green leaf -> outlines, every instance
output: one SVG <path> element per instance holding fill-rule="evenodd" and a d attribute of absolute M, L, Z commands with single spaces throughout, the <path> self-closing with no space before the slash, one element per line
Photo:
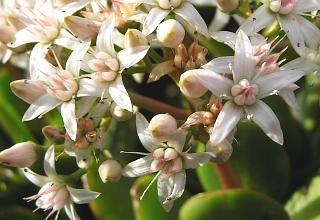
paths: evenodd
<path fill-rule="evenodd" d="M 308 187 L 304 187 L 299 190 L 293 194 L 287 203 L 285 207 L 291 218 L 291 220 L 319 220 L 320 218 L 320 208 L 319 210 L 320 204 L 320 176 L 316 176 L 318 177 L 314 177 Z"/>
<path fill-rule="evenodd" d="M 180 220 L 226 220 L 233 220 L 237 219 L 250 220 L 290 220 L 287 214 L 280 204 L 268 197 L 257 192 L 239 189 L 232 190 L 219 192 L 212 192 L 202 193 L 192 197 L 183 205 L 180 211 Z"/>

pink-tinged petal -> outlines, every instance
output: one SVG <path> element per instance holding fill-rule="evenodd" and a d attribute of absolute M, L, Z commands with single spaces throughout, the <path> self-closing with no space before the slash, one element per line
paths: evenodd
<path fill-rule="evenodd" d="M 74 140 L 76 139 L 77 129 L 77 125 L 75 111 L 75 100 L 73 99 L 68 102 L 66 102 L 62 103 L 61 108 L 61 114 L 64 122 L 64 126 L 66 130 L 66 131 L 71 139 Z"/>
<path fill-rule="evenodd" d="M 227 45 L 233 49 L 235 48 L 235 46 L 237 35 L 235 33 L 227 31 L 219 31 L 211 34 L 211 37 L 217 41 L 223 43 Z"/>
<path fill-rule="evenodd" d="M 214 17 L 211 22 L 208 28 L 210 34 L 216 31 L 222 30 L 229 22 L 231 18 L 232 17 L 228 14 L 226 14 L 219 10 L 216 10 Z M 211 0 L 209 1 L 212 2 Z"/>
<path fill-rule="evenodd" d="M 258 32 L 264 28 L 268 25 L 274 20 L 275 20 L 275 15 L 271 13 L 267 5 L 263 5 L 257 9 L 240 27 L 239 29 L 243 30 L 246 34 L 250 36 L 253 34 Z"/>
<path fill-rule="evenodd" d="M 91 201 L 95 200 L 101 193 L 96 192 L 85 189 L 80 189 L 74 188 L 67 186 L 67 188 L 70 194 L 71 199 L 74 203 L 79 204 L 83 204 L 88 203 Z"/>
<path fill-rule="evenodd" d="M 40 187 L 41 187 L 50 182 L 50 178 L 46 177 L 48 176 L 43 176 L 35 173 L 29 169 L 28 168 L 24 168 L 23 171 L 25 172 L 23 172 L 27 179 L 34 184 Z"/>
<path fill-rule="evenodd" d="M 160 147 L 164 147 L 164 145 L 161 145 L 163 144 L 159 142 L 154 139 L 147 130 L 149 123 L 147 120 L 141 113 L 137 112 L 136 115 L 136 123 L 137 133 L 140 140 L 142 144 L 145 148 L 147 150 L 150 152 L 152 152 L 156 149 Z"/>
<path fill-rule="evenodd" d="M 150 5 L 154 5 L 154 6 L 158 5 L 157 0 L 117 0 L 118 2 L 132 4 L 142 4 L 142 3 Z"/>
<path fill-rule="evenodd" d="M 65 29 L 61 29 L 59 33 L 59 36 L 54 40 L 54 44 L 68 49 L 71 50 L 73 50 L 78 47 L 78 46 L 81 42 L 80 40 L 76 38 L 66 30 Z"/>
<path fill-rule="evenodd" d="M 134 177 L 141 176 L 145 175 L 150 174 L 150 170 L 151 164 L 153 160 L 153 156 L 152 155 L 148 155 L 148 156 L 143 157 L 128 164 L 127 165 L 127 166 L 123 168 L 122 175 L 128 177 Z"/>
<path fill-rule="evenodd" d="M 22 29 L 17 32 L 16 32 L 15 36 L 15 40 L 7 45 L 10 46 L 8 47 L 14 48 L 30 43 L 40 42 L 38 41 L 40 40 L 36 38 L 33 33 L 33 27 L 31 28 L 32 27 L 28 28 L 29 27 Z"/>
<path fill-rule="evenodd" d="M 62 102 L 55 97 L 49 94 L 45 94 L 40 97 L 32 104 L 30 106 L 23 116 L 22 121 L 29 121 L 38 117 L 40 117 L 58 106 L 58 105 L 62 104 L 60 103 Z"/>
<path fill-rule="evenodd" d="M 76 116 L 77 118 L 81 118 L 86 114 L 88 113 L 91 108 L 93 104 L 96 100 L 98 98 L 89 96 L 87 97 L 81 97 L 76 106 Z"/>
<path fill-rule="evenodd" d="M 201 33 L 207 36 L 209 36 L 209 34 L 207 26 L 205 22 L 199 13 L 194 7 L 192 4 L 186 1 L 180 7 L 175 9 L 174 11 L 176 15 L 180 16 L 182 18 L 194 27 L 196 31 Z"/>
<path fill-rule="evenodd" d="M 152 33 L 158 26 L 161 22 L 170 12 L 170 10 L 164 10 L 157 7 L 153 7 L 149 12 L 143 24 L 143 28 L 142 33 L 146 36 Z"/>
<path fill-rule="evenodd" d="M 293 84 L 284 88 L 279 91 L 279 96 L 283 98 L 283 99 L 291 108 L 295 109 L 299 109 L 299 104 L 298 106 L 297 100 L 295 96 L 294 91 L 300 87 L 295 84 Z"/>
<path fill-rule="evenodd" d="M 261 76 L 254 80 L 254 83 L 257 84 L 259 89 L 258 98 L 261 99 L 268 96 L 276 91 L 278 91 L 294 83 L 298 80 L 303 77 L 305 73 L 303 71 L 289 70 L 282 70 L 280 71 Z"/>
<path fill-rule="evenodd" d="M 319 48 L 320 44 L 320 29 L 312 23 L 303 17 L 301 16 L 296 16 L 296 18 L 298 22 L 300 25 L 299 27 L 304 37 L 304 40 L 309 48 L 316 50 Z"/>
<path fill-rule="evenodd" d="M 79 80 L 79 89 L 77 93 L 77 97 L 90 96 L 96 97 L 100 97 L 102 94 L 105 89 L 106 91 L 106 88 L 108 84 L 104 83 L 97 82 L 91 79 L 87 78 L 84 78 Z"/>
<path fill-rule="evenodd" d="M 227 102 L 226 102 L 218 116 L 211 134 L 210 135 L 210 140 L 213 145 L 217 145 L 221 143 L 230 133 L 236 126 L 237 124 L 240 120 L 244 112 L 243 108 L 237 105 L 231 100 Z"/>
<path fill-rule="evenodd" d="M 167 143 L 168 146 L 174 148 L 177 152 L 181 153 L 185 144 L 186 138 L 186 134 L 183 130 L 179 129 L 178 129 L 175 134 L 171 137 L 169 139 Z"/>
<path fill-rule="evenodd" d="M 129 96 L 123 84 L 121 75 L 120 74 L 117 78 L 117 79 L 110 83 L 109 89 L 109 93 L 115 103 L 122 108 L 127 110 L 131 112 L 133 111 L 132 106 L 132 104 Z"/>
<path fill-rule="evenodd" d="M 99 31 L 99 26 L 89 19 L 80 17 L 78 16 L 68 16 L 64 19 L 64 23 L 66 27 L 73 35 L 78 37 L 79 39 L 87 41 L 95 40 Z"/>
<path fill-rule="evenodd" d="M 100 51 L 105 52 L 114 57 L 115 57 L 115 51 L 113 43 L 113 37 L 112 39 L 114 29 L 115 27 L 115 18 L 113 14 L 111 14 L 102 24 L 96 40 L 97 51 Z"/>
<path fill-rule="evenodd" d="M 31 104 L 37 100 L 39 98 L 46 93 L 46 89 L 41 81 L 37 80 L 30 80 L 22 79 L 20 80 L 16 80 L 10 83 L 10 87 L 13 93 L 24 101 L 30 104 Z"/>
<path fill-rule="evenodd" d="M 302 71 L 306 73 L 310 73 L 314 71 L 315 69 L 312 62 L 310 60 L 303 57 L 299 57 L 287 63 L 281 67 L 281 69 L 292 70 Z"/>
<path fill-rule="evenodd" d="M 308 12 L 320 10 L 320 0 L 302 0 L 304 1 L 299 0 L 297 2 L 296 0 L 295 8 L 294 6 L 293 12 L 300 13 L 304 12 Z"/>
<path fill-rule="evenodd" d="M 58 175 L 56 171 L 55 164 L 55 156 L 54 145 L 53 145 L 49 147 L 45 155 L 44 162 L 44 170 L 46 174 L 50 179 L 54 179 L 58 177 Z"/>
<path fill-rule="evenodd" d="M 70 73 L 75 77 L 78 77 L 79 75 L 80 69 L 82 62 L 82 60 L 84 56 L 87 52 L 90 46 L 90 42 L 84 42 L 80 44 L 79 44 L 71 54 L 67 61 L 66 66 L 66 70 Z"/>
<path fill-rule="evenodd" d="M 154 67 L 149 75 L 148 82 L 149 83 L 153 82 L 158 80 L 165 75 L 169 74 L 170 73 L 176 69 L 172 60 L 169 60 L 158 64 Z"/>
<path fill-rule="evenodd" d="M 282 29 L 286 32 L 288 37 L 290 41 L 292 46 L 295 50 L 300 56 L 304 56 L 305 54 L 305 42 L 303 34 L 301 30 L 301 28 L 297 19 L 294 15 L 290 14 L 289 14 L 285 16 L 278 16 L 278 21 L 281 26 Z"/>
<path fill-rule="evenodd" d="M 118 58 L 122 66 L 123 66 L 126 68 L 128 68 L 136 64 L 144 58 L 148 51 L 150 47 L 151 46 L 136 46 L 138 47 L 129 48 L 121 50 L 117 55 Z"/>
<path fill-rule="evenodd" d="M 48 51 L 48 47 L 51 45 L 38 43 L 33 48 L 30 55 L 29 64 L 29 68 L 30 78 L 33 79 L 37 79 L 41 78 L 38 76 L 42 73 L 37 70 L 42 69 L 43 69 L 43 65 L 38 65 L 40 64 L 38 63 L 43 61 Z M 47 72 L 47 69 L 44 70 Z M 52 71 L 50 70 L 49 70 L 50 72 Z M 48 66 L 47 64 L 46 67 Z"/>
<path fill-rule="evenodd" d="M 74 205 L 70 200 L 64 207 L 65 212 L 70 219 L 73 220 L 80 220 L 80 218 L 77 213 L 75 209 Z"/>
<path fill-rule="evenodd" d="M 58 13 L 57 17 L 62 24 L 64 19 L 64 18 L 73 14 L 85 7 L 90 3 L 90 0 L 82 0 L 78 1 L 75 1 L 68 4 L 67 4 L 60 9 Z"/>
<path fill-rule="evenodd" d="M 210 70 L 214 72 L 222 74 L 225 73 L 231 73 L 231 69 L 230 68 L 232 65 L 234 61 L 234 57 L 232 56 L 226 56 L 224 57 L 219 57 L 212 60 L 206 64 L 202 66 L 202 68 Z"/>
<path fill-rule="evenodd" d="M 203 152 L 199 153 L 187 153 L 183 154 L 184 169 L 195 169 L 203 165 L 209 161 L 212 157 L 213 156 L 206 152 Z"/>
<path fill-rule="evenodd" d="M 264 132 L 268 137 L 277 143 L 281 145 L 283 145 L 283 134 L 281 129 L 279 120 L 278 119 L 270 107 L 263 102 L 259 100 L 257 100 L 255 104 L 250 106 L 245 106 L 245 110 L 246 112 L 250 117 Z"/>
<path fill-rule="evenodd" d="M 230 92 L 233 84 L 233 81 L 221 75 L 209 70 L 205 70 L 200 69 L 196 70 L 195 70 L 198 78 L 201 83 L 202 84 L 211 91 L 214 95 L 219 97 L 222 96 L 231 96 Z"/>
<path fill-rule="evenodd" d="M 253 48 L 249 39 L 245 33 L 240 29 L 238 32 L 235 47 L 234 65 L 233 68 L 233 77 L 235 82 L 239 82 L 242 79 L 246 79 L 250 80 L 255 70 L 255 63 L 254 59 Z"/>

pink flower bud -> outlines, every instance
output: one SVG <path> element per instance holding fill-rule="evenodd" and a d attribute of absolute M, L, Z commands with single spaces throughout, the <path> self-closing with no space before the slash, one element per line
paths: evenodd
<path fill-rule="evenodd" d="M 167 161 L 173 160 L 179 156 L 176 150 L 172 148 L 167 148 L 166 150 L 165 148 L 164 155 L 164 160 Z"/>
<path fill-rule="evenodd" d="M 122 168 L 120 164 L 115 160 L 106 160 L 100 165 L 98 170 L 100 178 L 104 183 L 111 182 L 116 182 L 121 178 L 122 172 Z"/>
<path fill-rule="evenodd" d="M 236 10 L 239 6 L 240 5 L 240 1 L 238 0 L 217 0 L 217 4 L 219 9 L 224 12 L 232 12 Z"/>
<path fill-rule="evenodd" d="M 177 46 L 182 43 L 183 40 L 185 35 L 185 31 L 182 25 L 177 21 L 173 19 L 170 19 L 163 22 L 158 26 L 157 31 L 157 38 L 162 45 L 166 47 L 173 48 L 179 47 Z"/>
<path fill-rule="evenodd" d="M 201 84 L 196 75 L 196 71 L 192 70 L 188 70 L 190 71 L 185 72 L 181 75 L 179 83 L 180 89 L 185 96 L 193 98 L 198 98 L 205 94 L 207 91 L 207 89 Z"/>
<path fill-rule="evenodd" d="M 159 141 L 166 141 L 175 133 L 177 129 L 177 125 L 176 121 L 171 115 L 167 114 L 158 114 L 152 118 L 148 127 L 147 130 L 150 132 L 151 136 Z"/>
<path fill-rule="evenodd" d="M 176 8 L 180 6 L 183 0 L 158 0 L 158 2 L 159 6 L 163 9 L 172 9 Z"/>
<path fill-rule="evenodd" d="M 37 159 L 37 154 L 36 149 L 37 145 L 29 141 L 28 142 L 24 142 L 16 144 L 11 147 L 0 152 L 0 163 L 3 164 L 14 167 L 20 167 L 18 168 L 28 167 L 32 165 Z"/>

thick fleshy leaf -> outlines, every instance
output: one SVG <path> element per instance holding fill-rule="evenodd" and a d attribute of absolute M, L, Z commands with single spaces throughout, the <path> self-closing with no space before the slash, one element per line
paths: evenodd
<path fill-rule="evenodd" d="M 128 166 L 124 167 L 122 172 L 123 176 L 130 177 L 134 177 L 141 176 L 145 175 L 150 174 L 150 169 L 151 163 L 153 160 L 153 155 L 149 155 L 144 157 L 143 157 L 128 164 L 126 165 Z"/>
<path fill-rule="evenodd" d="M 132 104 L 130 98 L 122 81 L 122 77 L 120 74 L 114 81 L 110 83 L 109 89 L 109 93 L 113 100 L 118 106 L 131 112 L 133 111 L 132 106 Z"/>
<path fill-rule="evenodd" d="M 79 89 L 77 93 L 78 98 L 79 97 L 86 96 L 101 97 L 104 90 L 107 90 L 108 83 L 105 83 L 97 82 L 91 79 L 87 78 L 84 78 L 79 80 Z M 108 93 L 107 91 L 106 93 Z"/>
<path fill-rule="evenodd" d="M 72 220 L 80 220 L 80 218 L 77 213 L 73 204 L 70 200 L 64 207 L 64 209 L 68 217 Z"/>
<path fill-rule="evenodd" d="M 50 179 L 54 179 L 57 178 L 58 174 L 57 176 L 55 165 L 55 154 L 54 147 L 53 145 L 49 147 L 45 155 L 44 162 L 44 170 L 46 174 Z"/>
<path fill-rule="evenodd" d="M 226 56 L 224 57 L 219 57 L 212 60 L 206 64 L 202 66 L 202 68 L 210 70 L 214 72 L 222 74 L 225 73 L 231 73 L 231 69 L 229 68 L 233 66 L 234 58 L 233 56 Z"/>
<path fill-rule="evenodd" d="M 254 72 L 255 68 L 255 64 L 253 50 L 250 40 L 246 34 L 240 29 L 238 32 L 235 47 L 234 65 L 233 68 L 233 78 L 234 82 L 238 82 L 242 79 L 246 79 L 250 80 Z"/>
<path fill-rule="evenodd" d="M 70 194 L 70 196 L 73 202 L 77 204 L 83 204 L 88 203 L 93 200 L 97 198 L 100 194 L 101 193 L 90 191 L 91 190 L 82 189 L 78 189 L 67 186 L 67 188 Z"/>
<path fill-rule="evenodd" d="M 208 28 L 207 27 L 205 22 L 199 13 L 194 7 L 192 4 L 186 1 L 178 8 L 177 8 L 174 10 L 175 14 L 181 17 L 189 23 L 195 28 L 195 30 L 205 35 L 205 36 L 209 36 Z"/>
<path fill-rule="evenodd" d="M 35 173 L 29 169 L 28 168 L 24 168 L 23 171 L 24 174 L 29 181 L 38 186 L 41 187 L 50 182 L 50 178 L 46 177 L 48 176 L 43 176 Z"/>
<path fill-rule="evenodd" d="M 243 30 L 246 34 L 250 36 L 251 35 L 258 32 L 271 23 L 276 18 L 274 14 L 271 13 L 267 5 L 263 5 L 257 9 L 240 27 L 239 29 Z"/>
<path fill-rule="evenodd" d="M 66 66 L 66 70 L 70 73 L 75 77 L 78 77 L 79 75 L 81 65 L 83 57 L 87 52 L 90 46 L 90 42 L 83 42 L 77 46 L 71 54 L 67 61 Z"/>
<path fill-rule="evenodd" d="M 283 134 L 281 129 L 279 120 L 278 119 L 270 107 L 263 102 L 264 101 L 257 100 L 256 103 L 250 106 L 246 106 L 244 107 L 246 112 L 255 123 L 260 126 L 267 136 L 271 138 L 274 141 L 281 145 L 283 145 Z"/>
<path fill-rule="evenodd" d="M 276 91 L 278 91 L 290 85 L 291 85 L 304 76 L 305 73 L 303 71 L 289 70 L 280 70 L 282 71 L 272 73 L 265 75 L 261 76 L 254 80 L 254 83 L 258 85 L 259 91 L 258 96 L 260 99 L 268 96 Z"/>
<path fill-rule="evenodd" d="M 226 102 L 223 107 L 217 118 L 212 132 L 210 135 L 210 141 L 211 141 L 213 145 L 217 145 L 223 141 L 230 133 L 236 126 L 237 124 L 240 120 L 244 112 L 243 107 L 237 106 L 232 100 L 227 102 Z"/>
<path fill-rule="evenodd" d="M 27 121 L 37 118 L 35 117 L 40 117 L 46 113 L 57 107 L 62 102 L 55 97 L 50 94 L 48 94 L 46 93 L 40 97 L 32 104 L 30 106 L 23 116 L 22 121 Z"/>
<path fill-rule="evenodd" d="M 183 159 L 184 164 L 184 168 L 187 169 L 195 169 L 199 167 L 200 167 L 208 162 L 212 157 L 213 156 L 206 152 L 201 152 L 197 153 L 187 153 L 183 154 L 184 161 Z"/>
<path fill-rule="evenodd" d="M 233 49 L 235 48 L 235 46 L 237 35 L 235 33 L 227 31 L 219 31 L 211 34 L 211 37 L 216 40 L 216 41 L 221 42 L 227 45 Z"/>
<path fill-rule="evenodd" d="M 64 123 L 65 128 L 69 136 L 72 140 L 74 140 L 76 139 L 77 129 L 77 125 L 75 111 L 75 101 L 76 100 L 72 99 L 68 102 L 66 102 L 62 103 L 61 108 L 61 113 Z"/>
<path fill-rule="evenodd" d="M 164 10 L 160 8 L 156 7 L 153 7 L 149 12 L 143 24 L 143 26 L 142 33 L 146 36 L 152 33 L 158 26 L 161 22 L 170 12 L 170 10 Z"/>
<path fill-rule="evenodd" d="M 112 35 L 113 37 L 113 32 L 115 25 L 115 18 L 113 14 L 111 14 L 108 18 L 108 19 L 103 22 L 101 26 L 100 30 L 98 34 L 96 42 L 97 46 L 97 51 L 100 51 L 105 52 L 114 57 L 115 57 L 115 53 Z"/>
<path fill-rule="evenodd" d="M 136 46 L 138 47 L 128 48 L 124 49 L 118 52 L 117 56 L 122 65 L 126 68 L 128 68 L 136 64 L 144 58 L 148 51 L 150 47 L 151 46 Z"/>
<path fill-rule="evenodd" d="M 170 73 L 176 69 L 172 60 L 169 60 L 158 64 L 154 67 L 149 75 L 148 82 L 148 83 L 153 82 L 158 80 L 165 75 Z"/>
<path fill-rule="evenodd" d="M 229 97 L 231 96 L 230 92 L 233 84 L 232 80 L 231 80 L 212 71 L 208 70 L 199 69 L 194 71 L 196 71 L 197 75 L 196 75 L 201 83 L 215 95 L 219 97 L 221 96 L 225 96 Z"/>

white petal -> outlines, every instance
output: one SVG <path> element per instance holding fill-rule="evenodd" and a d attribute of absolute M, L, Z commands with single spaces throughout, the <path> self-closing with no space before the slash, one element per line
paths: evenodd
<path fill-rule="evenodd" d="M 50 178 L 46 177 L 48 176 L 43 176 L 35 173 L 29 169 L 28 168 L 24 168 L 23 171 L 24 174 L 29 181 L 38 186 L 41 187 L 50 182 Z"/>
<path fill-rule="evenodd" d="M 219 114 L 217 119 L 214 125 L 214 127 L 210 137 L 210 141 L 211 141 L 213 145 L 217 145 L 221 143 L 230 133 L 236 126 L 243 114 L 244 112 L 243 107 L 237 106 L 232 100 L 225 103 L 220 113 Z"/>
<path fill-rule="evenodd" d="M 44 170 L 46 174 L 50 179 L 54 179 L 57 178 L 58 175 L 57 175 L 55 167 L 55 154 L 54 147 L 53 145 L 49 147 L 45 155 L 44 162 Z"/>
<path fill-rule="evenodd" d="M 176 14 L 181 17 L 193 26 L 196 30 L 197 31 L 207 36 L 209 36 L 208 28 L 207 27 L 205 22 L 199 13 L 190 2 L 185 2 L 178 8 L 177 8 L 174 10 L 175 14 Z"/>
<path fill-rule="evenodd" d="M 135 4 L 139 4 L 143 3 L 156 6 L 157 5 L 158 5 L 157 1 L 155 0 L 118 0 L 118 2 L 124 3 Z"/>
<path fill-rule="evenodd" d="M 14 48 L 18 47 L 25 44 L 38 42 L 38 39 L 32 34 L 33 30 L 33 28 L 31 24 L 30 27 L 25 27 L 27 28 L 22 29 L 15 33 L 15 40 L 11 43 L 8 44 L 9 47 Z"/>
<path fill-rule="evenodd" d="M 176 69 L 172 60 L 169 60 L 158 64 L 154 67 L 149 75 L 148 83 L 153 82 L 158 80 L 163 76 L 167 74 L 168 74 Z"/>
<path fill-rule="evenodd" d="M 92 118 L 95 122 L 95 123 L 97 126 L 99 122 L 102 117 L 104 116 L 110 105 L 110 103 L 108 102 L 100 102 L 98 103 L 97 103 L 89 113 L 87 117 L 90 118 Z"/>
<path fill-rule="evenodd" d="M 216 41 L 221 42 L 227 45 L 233 49 L 235 48 L 235 46 L 237 35 L 235 33 L 227 31 L 218 31 L 220 32 L 216 32 L 212 33 L 211 37 L 216 40 Z"/>
<path fill-rule="evenodd" d="M 60 103 L 62 102 L 55 97 L 49 94 L 45 94 L 41 96 L 32 104 L 30 106 L 23 116 L 22 121 L 28 121 L 33 119 L 37 117 L 40 117 L 58 106 L 58 105 L 62 104 Z"/>
<path fill-rule="evenodd" d="M 162 206 L 165 210 L 167 212 L 168 212 L 172 209 L 174 201 L 175 200 L 167 200 L 167 199 L 173 190 L 174 184 L 174 175 L 172 175 L 168 177 L 163 177 L 160 175 L 157 182 L 157 188 L 159 200 Z"/>
<path fill-rule="evenodd" d="M 106 88 L 108 84 L 109 83 L 103 83 L 97 82 L 91 79 L 85 78 L 79 80 L 79 89 L 77 93 L 77 97 L 88 96 L 99 97 L 103 94 L 102 93 Z"/>
<path fill-rule="evenodd" d="M 133 111 L 131 101 L 129 96 L 126 90 L 122 81 L 122 77 L 120 74 L 117 78 L 117 79 L 110 83 L 109 89 L 109 93 L 113 100 L 118 106 L 131 112 Z"/>
<path fill-rule="evenodd" d="M 77 213 L 76 212 L 75 208 L 72 202 L 70 200 L 64 207 L 66 213 L 69 218 L 69 219 L 74 220 L 81 220 Z"/>
<path fill-rule="evenodd" d="M 91 190 L 82 189 L 78 189 L 67 186 L 67 188 L 70 194 L 71 199 L 74 203 L 79 204 L 83 204 L 88 203 L 91 201 L 96 199 L 100 194 L 101 193 L 90 191 Z"/>
<path fill-rule="evenodd" d="M 286 16 L 278 16 L 278 21 L 280 24 L 282 29 L 286 32 L 288 37 L 290 41 L 292 46 L 295 50 L 300 56 L 304 56 L 305 54 L 305 46 L 304 37 L 298 22 L 295 16 L 294 16 L 290 14 Z"/>
<path fill-rule="evenodd" d="M 259 99 L 263 98 L 267 96 L 268 96 L 275 91 L 278 91 L 289 85 L 291 85 L 304 76 L 304 72 L 300 71 L 292 70 L 282 70 L 280 71 L 261 76 L 254 80 L 254 83 L 258 85 L 259 89 L 259 93 L 258 95 Z"/>
<path fill-rule="evenodd" d="M 80 10 L 85 7 L 86 7 L 87 4 L 90 3 L 90 0 L 82 0 L 73 2 L 70 3 L 65 5 L 59 10 L 57 18 L 58 18 L 61 23 L 63 23 L 64 19 L 64 17 L 69 16 Z"/>
<path fill-rule="evenodd" d="M 75 103 L 74 99 L 73 99 L 68 102 L 66 102 L 62 103 L 61 108 L 61 114 L 64 122 L 64 126 L 69 136 L 72 140 L 74 140 L 76 139 L 77 129 L 77 125 L 75 111 Z"/>
<path fill-rule="evenodd" d="M 184 165 L 184 169 L 195 169 L 203 165 L 209 161 L 212 157 L 213 156 L 206 152 L 202 152 L 200 153 L 186 153 L 183 155 L 184 161 L 183 159 Z"/>
<path fill-rule="evenodd" d="M 197 69 L 199 70 L 195 70 L 197 74 L 197 76 L 200 82 L 215 95 L 219 97 L 223 95 L 230 96 L 230 91 L 233 84 L 232 80 L 231 80 L 212 71 L 208 70 L 207 70 Z"/>
<path fill-rule="evenodd" d="M 142 33 L 146 36 L 152 33 L 166 16 L 170 13 L 170 10 L 164 10 L 157 7 L 153 7 L 149 12 L 143 24 L 143 28 Z"/>
<path fill-rule="evenodd" d="M 153 160 L 153 155 L 149 155 L 144 157 L 143 157 L 128 164 L 126 165 L 128 166 L 124 167 L 122 172 L 123 176 L 130 177 L 134 177 L 141 176 L 145 175 L 150 174 L 150 169 L 151 163 Z"/>
<path fill-rule="evenodd" d="M 138 136 L 142 144 L 145 148 L 147 150 L 150 152 L 152 152 L 156 149 L 160 147 L 161 147 L 161 143 L 157 142 L 150 134 L 147 130 L 149 123 L 147 120 L 141 113 L 137 112 L 136 115 L 136 125 Z"/>
<path fill-rule="evenodd" d="M 302 71 L 306 73 L 310 73 L 314 71 L 313 63 L 310 60 L 303 57 L 299 57 L 287 63 L 280 68 L 282 69 L 293 70 Z"/>
<path fill-rule="evenodd" d="M 171 193 L 172 194 L 168 197 L 174 200 L 181 197 L 184 191 L 186 182 L 186 175 L 185 170 L 183 170 L 179 172 L 174 174 L 174 185 L 173 189 Z"/>
<path fill-rule="evenodd" d="M 175 134 L 171 137 L 169 139 L 167 143 L 167 144 L 169 147 L 173 147 L 177 152 L 181 153 L 185 144 L 186 140 L 186 134 L 184 130 L 178 129 Z"/>
<path fill-rule="evenodd" d="M 314 50 L 317 50 L 320 45 L 320 32 L 319 28 L 309 21 L 303 17 L 301 16 L 296 16 L 296 18 L 298 22 L 300 25 L 300 30 L 302 33 L 304 37 L 304 41 L 305 41 L 308 47 Z"/>
<path fill-rule="evenodd" d="M 235 48 L 234 64 L 233 68 L 234 74 L 234 82 L 238 82 L 242 79 L 246 79 L 250 80 L 250 78 L 253 74 L 255 69 L 255 63 L 253 53 L 253 49 L 250 41 L 246 34 L 241 30 L 239 30 L 236 41 Z"/>
<path fill-rule="evenodd" d="M 39 62 L 39 60 L 43 60 L 48 51 L 48 49 L 50 45 L 38 43 L 33 48 L 30 55 L 29 64 L 29 68 L 30 78 L 33 79 L 39 79 L 39 71 L 38 71 L 42 66 Z"/>
<path fill-rule="evenodd" d="M 138 47 L 129 48 L 121 50 L 117 55 L 117 56 L 121 63 L 125 68 L 128 68 L 136 64 L 144 58 L 148 51 L 150 47 L 151 46 L 136 46 Z"/>
<path fill-rule="evenodd" d="M 66 48 L 70 50 L 73 50 L 78 47 L 79 43 L 80 44 L 82 43 L 65 29 L 61 29 L 59 33 L 59 36 L 54 40 L 54 44 Z"/>
<path fill-rule="evenodd" d="M 216 73 L 221 73 L 219 74 L 226 73 L 231 73 L 230 65 L 231 67 L 234 61 L 234 57 L 232 56 L 226 56 L 224 57 L 218 57 L 212 60 L 206 64 L 202 66 L 202 68 L 210 70 Z"/>
<path fill-rule="evenodd" d="M 100 51 L 106 52 L 110 55 L 114 57 L 115 57 L 115 51 L 113 43 L 113 37 L 112 39 L 114 29 L 115 27 L 115 18 L 113 14 L 111 14 L 107 19 L 107 20 L 102 23 L 101 27 L 96 40 L 97 50 Z"/>
<path fill-rule="evenodd" d="M 87 52 L 90 46 L 90 42 L 84 42 L 80 44 L 79 44 L 71 54 L 67 61 L 66 66 L 66 70 L 70 73 L 75 77 L 78 77 L 83 57 Z"/>
<path fill-rule="evenodd" d="M 275 15 L 272 14 L 269 9 L 267 5 L 263 5 L 257 9 L 240 27 L 239 29 L 243 30 L 246 34 L 250 36 L 251 35 L 258 32 L 268 25 L 275 19 Z"/>
<path fill-rule="evenodd" d="M 279 96 L 281 96 L 286 103 L 292 108 L 299 110 L 300 107 L 299 106 L 297 102 L 297 100 L 295 96 L 294 91 L 300 87 L 295 84 L 293 84 L 284 88 L 279 91 Z"/>
<path fill-rule="evenodd" d="M 293 12 L 308 12 L 320 10 L 320 0 L 302 0 L 304 1 L 299 0 L 297 2 L 296 0 L 295 8 L 294 6 Z"/>
<path fill-rule="evenodd" d="M 279 121 L 276 116 L 270 108 L 270 107 L 263 102 L 259 100 L 257 100 L 255 104 L 250 106 L 245 106 L 245 110 L 246 112 L 258 126 L 260 126 L 264 133 L 274 141 L 281 145 L 283 145 L 283 134 L 280 125 Z"/>
<path fill-rule="evenodd" d="M 96 100 L 98 98 L 94 97 L 82 97 L 78 102 L 76 108 L 76 116 L 77 118 L 81 118 L 86 114 L 88 113 L 91 108 L 93 104 Z"/>
<path fill-rule="evenodd" d="M 229 22 L 231 18 L 232 17 L 228 14 L 221 12 L 223 11 L 217 10 L 216 9 L 214 17 L 211 22 L 208 29 L 210 34 L 216 31 L 222 30 Z M 210 2 L 214 2 L 211 0 L 210 0 Z"/>

